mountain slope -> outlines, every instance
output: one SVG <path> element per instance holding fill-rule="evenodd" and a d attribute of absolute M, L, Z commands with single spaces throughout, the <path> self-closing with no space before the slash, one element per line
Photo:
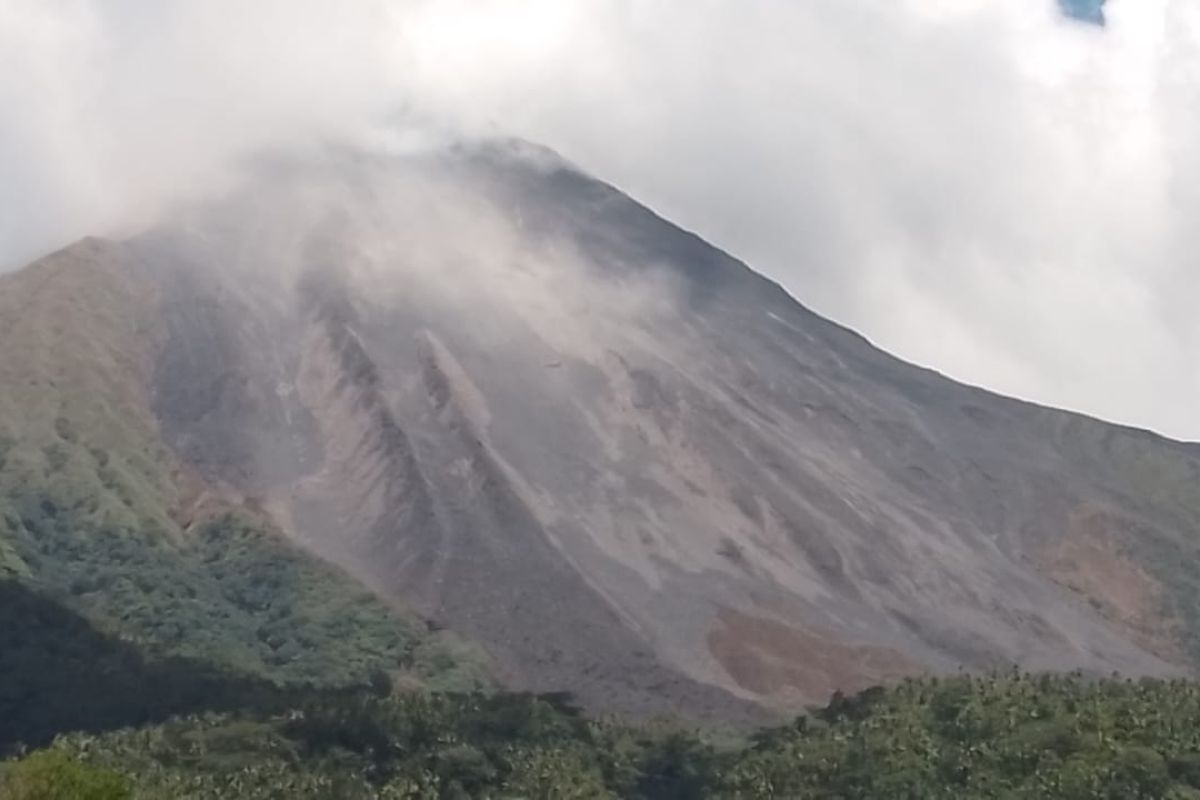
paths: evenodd
<path fill-rule="evenodd" d="M 67 260 L 85 261 L 89 314 L 114 314 L 127 337 L 104 348 L 130 362 L 105 367 L 52 344 L 54 325 L 94 340 L 72 308 L 40 313 L 48 340 L 5 362 L 9 386 L 86 374 L 97 388 L 64 384 L 58 411 L 34 396 L 12 395 L 9 409 L 38 405 L 39 443 L 99 414 L 140 459 L 125 467 L 161 502 L 130 528 L 190 530 L 210 505 L 243 508 L 392 601 L 482 644 L 506 682 L 518 688 L 574 691 L 593 709 L 743 718 L 751 703 L 793 705 L 924 670 L 982 669 L 1015 662 L 1029 668 L 1172 674 L 1190 670 L 1199 652 L 1197 609 L 1200 448 L 995 396 L 898 361 L 808 310 L 742 264 L 543 151 L 513 144 L 395 157 L 334 150 L 316 159 L 267 161 L 232 195 L 182 212 L 122 245 L 85 242 L 6 282 L 31 287 Z M 138 374 L 145 403 L 124 400 L 123 369 Z M 0 312 L 0 327 L 20 325 L 25 302 L 14 300 Z"/>
<path fill-rule="evenodd" d="M 0 748 L 27 730 L 44 731 L 48 718 L 91 720 L 88 703 L 64 701 L 64 692 L 38 690 L 44 677 L 64 668 L 60 655 L 88 648 L 56 619 L 80 613 L 98 632 L 140 652 L 152 671 L 160 658 L 184 656 L 216 674 L 222 670 L 277 683 L 332 686 L 362 685 L 379 670 L 449 687 L 472 687 L 488 682 L 477 658 L 447 636 L 429 634 L 423 621 L 393 610 L 347 576 L 284 540 L 261 511 L 224 487 L 206 486 L 162 444 L 150 401 L 150 376 L 161 340 L 157 292 L 136 257 L 122 246 L 88 239 L 0 283 L 0 567 L 0 590 L 13 597 L 31 596 L 28 607 L 62 608 L 61 613 L 8 619 L 0 669 L 6 688 L 0 701 L 0 714 L 7 722 Z M 105 674 L 79 679 L 103 685 Z M 94 647 L 98 667 L 108 658 Z"/>

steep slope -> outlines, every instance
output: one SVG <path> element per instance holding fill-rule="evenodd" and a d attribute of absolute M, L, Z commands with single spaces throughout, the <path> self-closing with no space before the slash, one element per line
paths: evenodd
<path fill-rule="evenodd" d="M 518 145 L 487 145 L 401 158 L 335 150 L 315 159 L 262 163 L 238 192 L 188 210 L 119 247 L 120 277 L 98 272 L 90 279 L 107 286 L 134 272 L 154 296 L 142 305 L 148 331 L 114 352 L 143 353 L 150 400 L 131 420 L 164 450 L 144 474 L 184 497 L 235 498 L 376 592 L 484 645 L 510 686 L 574 691 L 592 708 L 649 714 L 674 709 L 723 718 L 744 718 L 748 701 L 786 707 L 913 673 L 999 666 L 1170 674 L 1189 670 L 1200 652 L 1197 611 L 1200 448 L 999 397 L 898 361 L 854 334 L 815 315 L 745 266 L 545 152 Z M 12 368 L 17 375 L 68 356 L 48 354 Z"/>
<path fill-rule="evenodd" d="M 151 659 L 185 655 L 212 669 L 289 684 L 360 685 L 380 670 L 448 686 L 477 686 L 485 674 L 452 639 L 431 635 L 422 621 L 392 610 L 348 576 L 295 547 L 274 530 L 267 516 L 229 487 L 205 484 L 162 443 L 150 402 L 151 374 L 164 341 L 160 294 L 136 254 L 118 244 L 88 239 L 0 282 L 0 587 L 9 596 L 33 595 L 30 607 L 61 607 Z M 71 704 L 38 689 L 44 671 L 60 669 L 59 656 L 81 646 L 49 615 L 9 621 L 0 667 L 6 689 L 0 707 L 11 737 L 35 719 L 87 718 L 86 703 Z"/>

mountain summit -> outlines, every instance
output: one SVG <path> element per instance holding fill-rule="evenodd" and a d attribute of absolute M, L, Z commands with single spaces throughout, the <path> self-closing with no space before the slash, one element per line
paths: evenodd
<path fill-rule="evenodd" d="M 997 396 L 899 361 L 843 327 L 817 316 L 743 264 L 542 149 L 507 142 L 399 157 L 333 150 L 320 158 L 261 162 L 241 187 L 222 199 L 185 209 L 128 242 L 84 241 L 0 282 L 0 407 L 8 442 L 40 465 L 64 441 L 98 450 L 137 440 L 138 491 L 163 511 L 129 527 L 147 538 L 186 543 L 211 518 L 232 509 L 358 580 L 383 599 L 483 647 L 500 680 L 515 688 L 572 692 L 593 709 L 648 715 L 680 708 L 697 716 L 739 719 L 914 674 L 1009 667 L 1168 675 L 1190 671 L 1200 650 L 1196 529 L 1200 528 L 1200 447 Z M 40 576 L 34 545 L 4 538 L 29 581 Z M 45 425 L 18 427 L 15 410 L 36 402 L 48 417 Z M 81 609 L 126 588 L 84 586 Z M 28 467 L 11 457 L 0 478 Z"/>

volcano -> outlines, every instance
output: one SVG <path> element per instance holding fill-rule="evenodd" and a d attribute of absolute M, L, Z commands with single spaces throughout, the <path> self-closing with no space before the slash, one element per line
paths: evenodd
<path fill-rule="evenodd" d="M 495 142 L 396 155 L 333 147 L 315 156 L 261 159 L 228 194 L 179 209 L 128 240 L 86 239 L 0 280 L 0 454 L 0 484 L 11 498 L 57 459 L 141 475 L 127 499 L 126 548 L 154 538 L 179 547 L 226 509 L 251 516 L 287 546 L 326 562 L 382 600 L 482 648 L 501 682 L 515 689 L 570 692 L 591 709 L 643 716 L 672 712 L 738 720 L 921 673 L 1020 667 L 1154 676 L 1190 673 L 1199 652 L 1200 447 L 995 395 L 895 359 L 852 331 L 814 314 L 772 281 L 550 152 L 521 142 Z M 51 580 L 35 530 L 0 526 L 0 562 L 25 581 Z M 73 602 L 95 616 L 126 586 L 83 586 Z M 60 510 L 89 502 L 64 478 L 38 502 Z"/>

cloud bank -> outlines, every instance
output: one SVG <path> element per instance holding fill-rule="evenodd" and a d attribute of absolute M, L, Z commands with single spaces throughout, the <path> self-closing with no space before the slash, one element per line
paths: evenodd
<path fill-rule="evenodd" d="M 314 0 L 0 0 L 0 268 L 11 267 L 80 235 L 133 227 L 179 196 L 217 186 L 247 152 L 332 139 L 380 136 L 400 119 L 462 132 L 514 134 L 541 141 L 780 281 L 803 303 L 861 331 L 889 350 L 971 383 L 1187 438 L 1200 439 L 1200 316 L 1193 311 L 1200 272 L 1200 7 L 1191 0 L 1116 0 L 1105 5 L 1106 27 L 1072 23 L 1048 0 L 428 0 L 327 3 Z"/>

